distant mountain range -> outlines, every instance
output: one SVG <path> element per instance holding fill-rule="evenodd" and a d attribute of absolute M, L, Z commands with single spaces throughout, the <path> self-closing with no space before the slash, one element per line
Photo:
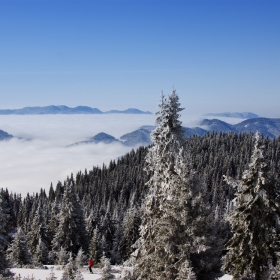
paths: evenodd
<path fill-rule="evenodd" d="M 107 134 L 103 132 L 99 133 L 96 135 L 85 141 L 78 142 L 68 146 L 74 146 L 82 144 L 86 144 L 95 143 L 95 144 L 100 143 L 108 144 L 115 143 L 119 143 L 124 145 L 133 147 L 134 146 L 147 145 L 151 143 L 150 133 L 152 133 L 150 131 L 143 129 L 139 129 L 137 130 L 132 132 L 124 135 L 120 137 L 120 141 L 111 135 Z"/>
<path fill-rule="evenodd" d="M 58 106 L 50 105 L 51 106 L 37 107 L 27 107 L 20 109 L 4 109 L 0 110 L 0 115 L 33 115 L 54 114 L 117 114 L 115 113 L 122 114 L 152 114 L 151 112 L 147 111 L 142 111 L 138 109 L 134 108 L 130 108 L 122 111 L 118 110 L 112 110 L 104 112 L 103 112 L 97 108 L 93 108 L 85 106 L 78 106 L 74 108 L 72 108 L 62 105 Z"/>
<path fill-rule="evenodd" d="M 268 136 L 272 138 L 274 137 L 278 137 L 280 134 L 280 119 L 278 118 L 254 118 L 252 119 L 248 119 L 237 124 L 233 125 L 227 123 L 217 119 L 207 120 L 209 119 L 205 119 L 199 124 L 204 127 L 205 127 L 205 133 L 209 131 L 224 132 L 230 132 L 230 131 L 238 133 L 251 132 L 257 132 L 257 131 L 265 136 Z"/>
<path fill-rule="evenodd" d="M 233 132 L 237 133 L 251 132 L 255 133 L 257 131 L 265 136 L 274 137 L 278 137 L 280 134 L 280 119 L 262 118 L 256 118 L 252 119 L 248 119 L 244 121 L 234 125 L 229 124 L 223 121 L 216 119 L 204 119 L 198 124 L 202 127 L 192 127 L 194 128 L 182 127 L 185 131 L 185 136 L 190 137 L 188 136 L 197 135 L 202 136 L 207 133 L 213 131 L 218 132 Z M 157 127 L 155 126 L 145 125 L 147 126 L 142 126 L 137 130 L 126 134 L 122 136 L 118 139 L 108 134 L 102 132 L 89 139 L 89 140 L 76 143 L 74 145 L 89 143 L 106 143 L 106 144 L 114 142 L 115 143 L 121 143 L 125 145 L 130 146 L 148 145 L 152 143 L 150 136 L 151 132 Z"/>
<path fill-rule="evenodd" d="M 266 118 L 254 118 L 245 120 L 237 124 L 233 125 L 217 119 L 205 119 L 200 122 L 198 127 L 189 128 L 187 127 L 182 127 L 185 131 L 185 136 L 199 135 L 200 136 L 212 131 L 219 132 L 231 132 L 240 133 L 251 132 L 255 133 L 257 131 L 265 136 L 268 136 L 272 138 L 280 136 L 280 119 Z M 102 132 L 84 141 L 73 144 L 69 146 L 84 144 L 95 143 L 103 143 L 107 144 L 114 143 L 118 143 L 133 147 L 133 146 L 148 145 L 152 143 L 151 141 L 150 134 L 155 128 L 155 126 L 145 125 L 147 126 L 141 126 L 139 129 L 121 136 L 118 140 L 113 136 Z M 0 130 L 0 140 L 7 140 L 13 137 L 13 136 L 4 131 Z"/>
<path fill-rule="evenodd" d="M 258 118 L 259 116 L 253 113 L 249 112 L 241 112 L 243 113 L 235 112 L 233 113 L 227 112 L 223 113 L 209 113 L 204 115 L 206 116 L 210 116 L 223 117 L 227 117 L 238 118 L 245 119 Z"/>

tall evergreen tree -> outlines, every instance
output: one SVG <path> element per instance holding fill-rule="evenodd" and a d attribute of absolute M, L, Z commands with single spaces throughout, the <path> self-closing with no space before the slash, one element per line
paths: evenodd
<path fill-rule="evenodd" d="M 82 248 L 85 252 L 87 249 L 87 241 L 84 217 L 79 199 L 76 193 L 74 183 L 72 176 L 71 176 L 66 185 L 64 192 L 59 215 L 59 223 L 57 231 L 54 238 L 52 242 L 53 251 L 57 252 L 62 246 L 67 252 L 71 252 L 75 255 L 77 254 L 79 249 Z"/>
<path fill-rule="evenodd" d="M 77 267 L 79 268 L 83 267 L 84 264 L 86 264 L 86 257 L 83 250 L 81 249 L 83 248 L 80 248 L 76 257 L 75 260 Z"/>
<path fill-rule="evenodd" d="M 76 274 L 78 270 L 78 268 L 72 256 L 72 253 L 70 253 L 70 256 L 67 265 L 65 267 L 64 271 L 62 275 L 62 280 L 70 280 L 75 279 Z"/>
<path fill-rule="evenodd" d="M 49 260 L 48 257 L 48 253 L 49 253 L 46 245 L 44 241 L 40 238 L 33 256 L 35 262 L 37 262 L 39 264 L 47 264 Z"/>
<path fill-rule="evenodd" d="M 59 251 L 56 254 L 56 264 L 62 265 L 66 265 L 69 259 L 70 253 L 71 252 L 67 252 L 62 246 Z"/>
<path fill-rule="evenodd" d="M 6 258 L 6 254 L 5 250 L 8 244 L 8 225 L 7 227 L 8 221 L 8 215 L 6 212 L 5 206 L 4 202 L 2 198 L 2 188 L 0 191 L 0 275 L 4 275 L 5 277 L 8 273 L 9 274 L 8 268 L 8 264 Z"/>
<path fill-rule="evenodd" d="M 206 189 L 191 168 L 189 155 L 185 151 L 185 143 L 186 141 L 179 117 L 179 112 L 184 109 L 180 109 L 179 98 L 174 90 L 166 99 L 162 96 L 157 119 L 156 120 L 157 127 L 152 133 L 152 139 L 154 144 L 149 150 L 146 159 L 147 165 L 145 169 L 153 174 L 151 178 L 148 182 L 149 192 L 146 198 L 145 208 L 140 229 L 140 238 L 137 242 L 138 249 L 133 254 L 136 258 L 136 274 L 140 274 L 139 279 L 163 280 L 164 279 L 195 279 L 195 274 L 199 272 L 199 264 L 194 268 L 191 259 L 191 254 L 197 254 L 206 250 L 206 238 L 203 231 L 207 228 L 210 209 L 207 199 Z"/>
<path fill-rule="evenodd" d="M 135 207 L 128 209 L 124 216 L 122 228 L 123 228 L 122 235 L 120 239 L 120 246 L 119 250 L 122 258 L 124 260 L 128 259 L 129 256 L 133 251 L 132 245 L 136 242 L 139 237 L 139 227 L 141 223 L 140 214 L 140 210 Z"/>
<path fill-rule="evenodd" d="M 114 275 L 111 274 L 111 266 L 110 259 L 105 257 L 105 255 L 104 253 L 101 259 L 101 263 L 102 267 L 101 272 L 101 276 L 100 280 L 109 280 L 114 278 Z"/>
<path fill-rule="evenodd" d="M 28 248 L 26 235 L 20 227 L 18 227 L 17 231 L 14 236 L 14 238 L 7 250 L 8 256 L 8 258 L 15 267 L 20 267 L 32 263 L 32 256 Z"/>
<path fill-rule="evenodd" d="M 260 135 L 256 133 L 255 140 L 255 146 L 248 169 L 244 173 L 241 181 L 234 180 L 225 176 L 225 180 L 231 185 L 237 188 L 234 201 L 235 207 L 230 217 L 230 221 L 232 226 L 233 236 L 226 245 L 228 251 L 225 259 L 224 270 L 233 275 L 234 279 L 239 279 L 245 275 L 249 274 L 257 280 L 270 279 L 272 272 L 271 268 L 276 265 L 277 258 L 277 254 L 280 250 L 279 223 L 280 210 L 279 205 L 279 191 L 275 183 L 268 174 L 267 165 L 264 159 L 263 152 L 262 143 Z"/>
<path fill-rule="evenodd" d="M 102 255 L 102 253 L 100 241 L 100 235 L 98 231 L 98 228 L 96 227 L 93 232 L 93 235 L 90 242 L 89 247 L 89 255 L 96 263 L 99 262 L 100 259 Z"/>
<path fill-rule="evenodd" d="M 43 214 L 42 206 L 42 202 L 39 202 L 39 204 L 35 214 L 35 216 L 32 222 L 30 231 L 27 235 L 27 238 L 30 251 L 34 258 L 35 259 L 37 259 L 36 254 L 37 251 L 38 253 L 38 247 L 40 241 L 41 243 L 39 247 L 45 247 L 45 251 L 47 247 L 47 234 L 44 217 Z"/>
<path fill-rule="evenodd" d="M 49 220 L 47 226 L 48 237 L 51 242 L 54 238 L 57 231 L 57 230 L 59 223 L 59 219 L 58 214 L 59 212 L 57 199 L 55 198 L 54 202 L 52 202 L 50 207 L 50 209 L 51 207 Z M 49 249 L 51 249 L 51 244 L 49 244 Z"/>

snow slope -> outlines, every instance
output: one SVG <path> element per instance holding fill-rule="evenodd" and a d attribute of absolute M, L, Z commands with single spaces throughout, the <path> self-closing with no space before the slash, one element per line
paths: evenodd
<path fill-rule="evenodd" d="M 25 277 L 34 275 L 32 276 L 37 280 L 45 280 L 49 275 L 51 271 L 50 269 L 32 269 L 16 268 L 12 268 L 11 270 L 15 275 L 20 275 L 22 279 Z M 84 280 L 96 280 L 100 278 L 101 276 L 101 270 L 97 268 L 93 268 L 93 274 L 89 274 L 87 267 L 85 267 L 81 269 L 81 270 Z M 53 272 L 55 273 L 55 277 L 57 277 L 57 280 L 59 280 L 62 278 L 63 270 L 59 270 L 57 266 L 55 266 Z M 120 274 L 121 267 L 117 266 L 112 266 L 113 272 L 117 272 L 116 273 L 112 273 L 115 275 L 116 279 Z M 224 275 L 224 276 L 219 279 L 221 280 L 232 280 L 232 276 L 226 275 Z M 53 266 L 48 266 L 49 268 Z"/>
<path fill-rule="evenodd" d="M 14 276 L 20 275 L 22 280 L 25 277 L 29 276 L 33 276 L 36 280 L 45 280 L 50 275 L 51 271 L 51 269 L 34 269 L 16 268 L 12 268 L 11 271 L 16 274 Z M 86 266 L 79 270 L 81 271 L 84 278 L 84 280 L 96 280 L 100 278 L 101 276 L 101 269 L 95 268 L 91 269 L 93 270 L 93 274 L 90 274 Z M 54 267 L 53 271 L 58 280 L 62 278 L 63 270 L 59 270 L 59 266 L 48 266 L 49 268 Z M 112 271 L 116 278 L 120 275 L 120 267 L 114 266 L 112 266 Z"/>

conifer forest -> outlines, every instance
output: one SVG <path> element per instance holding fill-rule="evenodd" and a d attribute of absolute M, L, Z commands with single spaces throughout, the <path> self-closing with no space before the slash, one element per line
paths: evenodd
<path fill-rule="evenodd" d="M 180 106 L 178 94 L 173 90 L 170 95 L 161 97 L 156 118 L 156 128 L 151 135 L 153 144 L 147 147 L 140 147 L 102 167 L 95 166 L 90 170 L 84 170 L 68 176 L 64 181 L 53 184 L 37 193 L 29 194 L 25 197 L 17 193 L 12 193 L 7 189 L 1 189 L 0 198 L 0 273 L 4 278 L 11 276 L 8 268 L 54 264 L 66 265 L 71 258 L 81 262 L 91 257 L 98 263 L 105 255 L 112 264 L 122 264 L 127 269 L 122 272 L 122 279 L 177 280 L 189 279 L 208 280 L 217 279 L 226 273 L 232 275 L 234 279 L 280 279 L 280 226 L 279 222 L 280 208 L 280 186 L 279 182 L 280 158 L 280 137 L 274 138 L 264 137 L 257 133 L 220 133 L 212 132 L 202 136 L 185 137 L 180 120 Z"/>

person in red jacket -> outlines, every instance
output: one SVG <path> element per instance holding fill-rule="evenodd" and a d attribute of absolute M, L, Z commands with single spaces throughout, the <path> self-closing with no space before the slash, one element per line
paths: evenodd
<path fill-rule="evenodd" d="M 93 271 L 92 273 L 92 267 L 94 264 L 93 260 L 90 258 L 88 262 L 89 270 L 92 275 Z"/>

